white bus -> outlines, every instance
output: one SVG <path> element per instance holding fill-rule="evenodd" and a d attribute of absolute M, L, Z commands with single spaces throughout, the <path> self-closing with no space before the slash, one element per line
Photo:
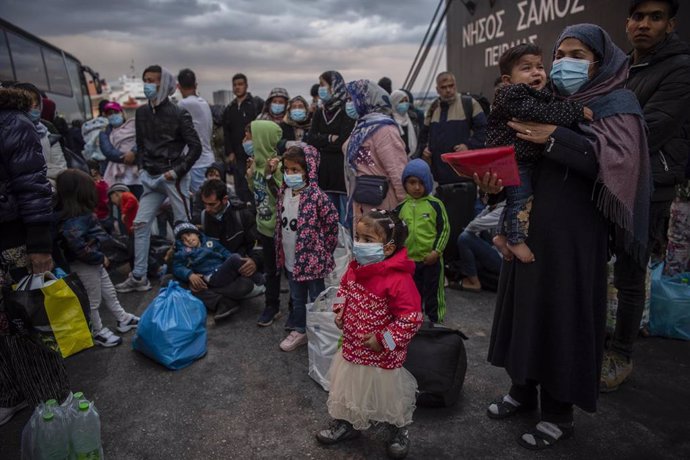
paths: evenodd
<path fill-rule="evenodd" d="M 9 81 L 28 82 L 34 84 L 56 103 L 57 112 L 69 122 L 76 119 L 84 120 L 93 119 L 91 94 L 101 94 L 102 90 L 98 74 L 88 67 L 82 65 L 76 57 L 0 18 L 0 81 Z"/>

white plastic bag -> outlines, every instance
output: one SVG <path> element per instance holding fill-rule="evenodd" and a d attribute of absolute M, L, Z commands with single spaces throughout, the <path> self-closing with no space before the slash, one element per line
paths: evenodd
<path fill-rule="evenodd" d="M 307 305 L 306 331 L 308 339 L 309 376 L 322 386 L 324 390 L 329 391 L 330 385 L 327 375 L 332 359 L 338 348 L 339 340 L 342 334 L 335 324 L 335 314 L 332 310 L 338 287 L 327 287 L 317 298 L 313 303 Z"/>
<path fill-rule="evenodd" d="M 339 286 L 341 278 L 345 274 L 347 267 L 351 260 L 353 243 L 350 233 L 346 228 L 339 224 L 338 227 L 338 243 L 333 255 L 335 262 L 335 268 L 325 279 L 325 287 Z"/>

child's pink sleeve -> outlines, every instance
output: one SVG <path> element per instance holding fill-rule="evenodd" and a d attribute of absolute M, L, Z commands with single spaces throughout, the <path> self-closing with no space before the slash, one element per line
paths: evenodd
<path fill-rule="evenodd" d="M 376 339 L 385 349 L 390 350 L 391 348 L 384 338 L 384 333 L 389 332 L 395 344 L 395 348 L 402 347 L 406 348 L 420 327 L 423 321 L 423 316 L 421 310 L 421 298 L 414 282 L 411 276 L 404 276 L 397 278 L 389 292 L 389 308 L 395 319 L 383 329 L 376 333 Z"/>

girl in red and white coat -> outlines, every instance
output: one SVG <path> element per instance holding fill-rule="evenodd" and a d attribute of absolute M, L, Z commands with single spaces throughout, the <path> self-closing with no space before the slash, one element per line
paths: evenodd
<path fill-rule="evenodd" d="M 388 454 L 395 458 L 404 458 L 409 448 L 407 427 L 411 422 L 415 407 L 416 379 L 403 367 L 409 343 L 422 323 L 421 300 L 413 279 L 415 264 L 408 257 L 404 245 L 407 235 L 407 229 L 397 216 L 387 211 L 372 210 L 363 216 L 356 225 L 356 235 L 353 250 L 354 260 L 343 277 L 334 307 L 336 323 L 343 331 L 342 347 L 335 356 L 329 372 L 331 386 L 327 405 L 330 414 L 334 419 L 329 428 L 317 433 L 317 439 L 323 444 L 331 444 L 358 436 L 360 431 L 368 428 L 371 422 L 384 422 L 394 427 L 388 446 Z"/>

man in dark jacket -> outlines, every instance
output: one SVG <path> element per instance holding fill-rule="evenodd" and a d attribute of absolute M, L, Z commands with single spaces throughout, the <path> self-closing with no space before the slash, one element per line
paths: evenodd
<path fill-rule="evenodd" d="M 115 286 L 117 292 L 145 291 L 151 287 L 146 277 L 151 233 L 151 225 L 162 203 L 168 197 L 174 216 L 174 221 L 189 221 L 191 217 L 189 198 L 189 188 L 190 178 L 188 173 L 201 154 L 202 147 L 191 116 L 186 110 L 175 105 L 169 99 L 176 89 L 176 81 L 172 74 L 159 66 L 150 66 L 143 73 L 145 95 L 150 102 L 136 110 L 136 159 L 140 168 L 140 177 L 144 190 L 133 226 L 134 230 L 134 267 L 127 280 Z M 131 158 L 125 157 L 125 163 L 131 162 Z"/>
<path fill-rule="evenodd" d="M 46 176 L 46 166 L 38 133 L 27 113 L 32 105 L 31 95 L 20 88 L 4 88 L 0 86 L 0 288 L 18 281 L 30 271 L 37 274 L 49 271 L 54 263 L 51 258 L 52 242 L 50 228 L 52 217 L 51 187 Z M 61 355 L 40 344 L 35 344 L 24 335 L 15 335 L 10 328 L 5 312 L 5 305 L 0 304 L 0 425 L 6 423 L 17 412 L 29 404 L 33 407 L 43 400 L 54 399 L 60 401 L 65 398 L 69 390 L 69 384 Z M 19 368 L 17 363 L 30 363 Z"/>
<path fill-rule="evenodd" d="M 627 36 L 633 46 L 632 63 L 627 87 L 635 92 L 642 107 L 648 127 L 648 141 L 654 186 L 650 211 L 649 250 L 654 259 L 664 258 L 670 206 L 674 196 L 675 185 L 683 182 L 690 149 L 690 141 L 687 136 L 690 125 L 690 46 L 680 40 L 674 32 L 678 7 L 678 0 L 634 0 L 631 5 L 626 25 Z M 614 284 L 618 290 L 618 306 L 615 330 L 610 350 L 606 352 L 602 366 L 601 391 L 614 391 L 632 372 L 632 350 L 634 341 L 637 336 L 644 308 L 646 269 L 637 265 L 618 244 L 614 268 Z"/>
<path fill-rule="evenodd" d="M 234 165 L 233 174 L 236 194 L 245 203 L 253 202 L 253 195 L 249 189 L 246 178 L 246 163 L 248 157 L 242 146 L 246 126 L 262 112 L 264 102 L 261 98 L 253 96 L 248 91 L 248 83 L 247 78 L 244 74 L 238 73 L 232 77 L 233 92 L 236 97 L 226 108 L 223 114 L 223 131 L 226 153 L 229 164 Z"/>

